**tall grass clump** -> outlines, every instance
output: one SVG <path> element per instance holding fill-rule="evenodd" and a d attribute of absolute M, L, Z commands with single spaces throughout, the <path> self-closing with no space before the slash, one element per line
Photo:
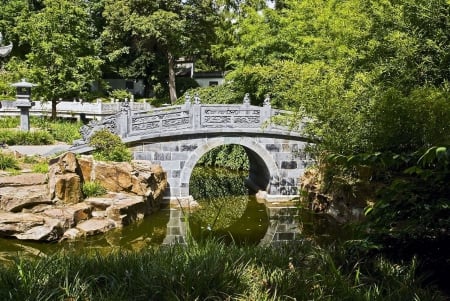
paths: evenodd
<path fill-rule="evenodd" d="M 59 121 L 58 122 L 50 123 L 49 126 L 49 130 L 55 140 L 64 142 L 70 144 L 72 144 L 74 140 L 80 139 L 81 135 L 79 131 L 83 123 L 79 122 L 75 122 Z"/>
<path fill-rule="evenodd" d="M 13 156 L 8 154 L 0 153 L 0 170 L 15 169 L 19 169 L 18 162 Z"/>
<path fill-rule="evenodd" d="M 82 187 L 83 194 L 87 197 L 101 196 L 102 195 L 106 194 L 107 190 L 98 182 L 96 181 L 92 181 L 94 182 L 85 182 Z"/>
<path fill-rule="evenodd" d="M 54 143 L 54 138 L 46 131 L 41 130 L 33 131 L 26 131 L 10 130 L 6 129 L 4 130 L 0 130 L 0 141 L 9 145 L 50 145 Z"/>
<path fill-rule="evenodd" d="M 373 258 L 367 261 L 362 260 L 348 264 L 341 262 L 339 258 L 345 258 L 339 249 L 327 251 L 306 242 L 278 247 L 269 247 L 225 245 L 217 241 L 207 241 L 200 243 L 191 242 L 187 245 L 164 246 L 158 249 L 146 249 L 138 252 L 130 251 L 115 251 L 105 255 L 97 253 L 59 253 L 31 260 L 18 260 L 13 264 L 0 269 L 0 300 L 209 300 L 381 300 L 393 301 L 410 300 L 445 300 L 445 296 L 441 295 L 433 286 L 423 287 L 421 280 L 416 278 L 415 262 L 406 262 L 402 265 L 394 264 L 383 258 Z"/>
<path fill-rule="evenodd" d="M 20 120 L 18 117 L 6 116 L 2 116 L 4 117 L 0 118 L 0 128 L 15 128 L 19 126 L 20 124 Z"/>

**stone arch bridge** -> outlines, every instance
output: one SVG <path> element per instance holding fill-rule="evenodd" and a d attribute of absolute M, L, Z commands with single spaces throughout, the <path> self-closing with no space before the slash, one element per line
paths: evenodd
<path fill-rule="evenodd" d="M 132 111 L 125 102 L 120 112 L 98 121 L 93 121 L 81 129 L 83 140 L 76 141 L 71 150 L 80 153 L 91 151 L 87 143 L 91 134 L 100 128 L 106 128 L 119 135 L 130 148 L 135 160 L 147 160 L 160 164 L 167 173 L 168 185 L 165 194 L 165 200 L 176 201 L 190 199 L 189 182 L 193 169 L 200 158 L 215 147 L 228 144 L 242 145 L 248 155 L 250 168 L 247 184 L 253 191 L 260 191 L 267 201 L 278 201 L 291 199 L 298 195 L 299 179 L 311 160 L 304 150 L 309 141 L 302 133 L 302 123 L 284 124 L 288 118 L 282 118 L 293 113 L 272 108 L 266 99 L 262 107 L 250 105 L 247 95 L 243 104 L 200 104 L 197 98 L 193 104 L 188 97 L 185 104 L 172 106 L 145 111 Z"/>

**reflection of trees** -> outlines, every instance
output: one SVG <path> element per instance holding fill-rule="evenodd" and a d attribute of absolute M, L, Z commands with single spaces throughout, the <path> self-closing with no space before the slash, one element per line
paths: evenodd
<path fill-rule="evenodd" d="M 268 224 L 267 215 L 263 204 L 258 204 L 254 198 L 251 200 L 244 182 L 246 175 L 241 173 L 223 169 L 212 169 L 196 167 L 190 181 L 190 192 L 199 203 L 201 207 L 192 213 L 190 220 L 191 233 L 197 239 L 206 234 L 230 241 L 239 242 L 251 242 L 258 243 L 265 234 Z"/>
<path fill-rule="evenodd" d="M 248 191 L 244 183 L 245 177 L 243 173 L 230 171 L 223 169 L 213 169 L 201 167 L 196 167 L 191 178 L 190 185 L 190 190 L 192 195 L 200 203 L 200 209 L 195 211 L 192 216 L 193 222 L 207 226 L 214 230 L 227 228 L 242 216 L 246 208 L 248 200 Z"/>
<path fill-rule="evenodd" d="M 225 196 L 238 196 L 247 195 L 248 191 L 244 183 L 246 176 L 243 172 L 239 172 L 216 168 L 214 169 L 202 167 L 195 167 L 190 180 L 190 194 L 198 201 L 203 199 L 207 199 L 211 200 Z"/>
<path fill-rule="evenodd" d="M 209 226 L 213 230 L 223 229 L 227 228 L 239 220 L 245 211 L 248 201 L 248 196 L 242 196 L 240 197 L 220 197 L 213 200 L 210 199 L 206 200 L 204 199 L 199 201 L 200 208 L 194 212 L 192 216 L 193 222 L 203 225 Z"/>

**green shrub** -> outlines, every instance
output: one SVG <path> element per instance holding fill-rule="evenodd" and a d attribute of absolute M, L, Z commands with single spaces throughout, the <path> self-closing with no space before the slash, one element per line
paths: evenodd
<path fill-rule="evenodd" d="M 109 96 L 115 99 L 124 100 L 126 99 L 124 98 L 130 99 L 131 95 L 131 94 L 128 90 L 122 89 L 115 89 L 109 93 Z"/>
<path fill-rule="evenodd" d="M 94 158 L 98 160 L 110 161 L 121 162 L 129 162 L 132 158 L 131 152 L 128 150 L 125 144 L 123 144 L 120 137 L 112 133 L 108 129 L 103 129 L 94 133 L 91 138 L 89 144 L 90 146 L 95 148 L 94 153 Z"/>
<path fill-rule="evenodd" d="M 54 138 L 46 131 L 39 130 L 37 131 L 32 131 L 24 132 L 26 131 L 8 130 L 0 130 L 0 141 L 9 145 L 50 145 L 54 143 Z"/>
<path fill-rule="evenodd" d="M 0 153 L 0 170 L 13 169 L 18 169 L 18 163 L 16 159 L 12 156 L 7 154 Z"/>
<path fill-rule="evenodd" d="M 99 182 L 95 181 L 93 182 L 85 182 L 82 187 L 82 190 L 85 196 L 88 197 L 100 196 L 106 194 L 107 191 Z"/>

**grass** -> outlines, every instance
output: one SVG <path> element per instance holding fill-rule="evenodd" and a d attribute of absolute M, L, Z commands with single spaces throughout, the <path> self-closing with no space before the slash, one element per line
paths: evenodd
<path fill-rule="evenodd" d="M 106 255 L 83 253 L 59 253 L 37 259 L 24 260 L 18 258 L 15 263 L 0 269 L 0 300 L 7 300 L 368 300 L 446 300 L 434 287 L 422 287 L 421 280 L 415 277 L 416 265 L 414 261 L 398 266 L 380 257 L 351 263 L 340 260 L 345 257 L 340 248 L 325 250 L 306 242 L 275 248 L 227 246 L 216 241 L 208 241 L 200 244 L 192 242 L 186 246 L 173 246 L 156 249 L 148 249 L 137 252 L 116 251 Z"/>
<path fill-rule="evenodd" d="M 107 191 L 99 182 L 95 181 L 91 182 L 85 182 L 82 187 L 82 190 L 85 196 L 88 197 L 92 197 L 99 196 L 103 195 L 107 193 Z"/>
<path fill-rule="evenodd" d="M 3 142 L 9 145 L 45 145 L 52 144 L 56 141 L 66 142 L 64 143 L 72 144 L 74 140 L 81 138 L 81 135 L 79 131 L 82 125 L 82 122 L 74 122 L 60 119 L 53 121 L 46 118 L 30 117 L 30 124 L 35 130 L 27 133 L 16 130 L 20 124 L 20 119 L 17 117 L 6 117 L 0 119 L 0 142 Z"/>
<path fill-rule="evenodd" d="M 0 153 L 0 170 L 15 170 L 19 169 L 19 165 L 18 162 L 12 155 Z"/>
<path fill-rule="evenodd" d="M 2 129 L 4 130 L 0 130 L 0 142 L 5 143 L 8 145 L 50 145 L 54 143 L 55 139 L 46 131 L 40 130 L 24 132 L 26 131 L 23 131 L 7 129 Z"/>

